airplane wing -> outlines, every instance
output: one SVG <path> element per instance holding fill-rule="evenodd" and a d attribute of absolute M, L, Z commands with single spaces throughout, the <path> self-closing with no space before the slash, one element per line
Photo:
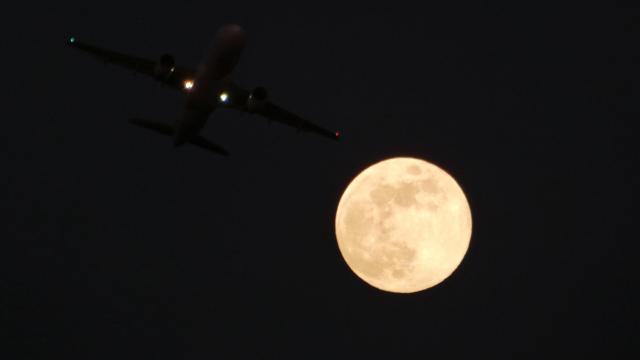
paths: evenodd
<path fill-rule="evenodd" d="M 276 121 L 295 128 L 300 131 L 312 132 L 334 140 L 339 140 L 340 136 L 340 131 L 331 131 L 304 119 L 299 116 L 288 111 L 270 102 L 266 102 L 263 107 L 257 110 L 256 112 L 271 121 Z"/>
<path fill-rule="evenodd" d="M 105 62 L 126 68 L 136 73 L 142 74 L 153 78 L 158 81 L 180 90 L 184 90 L 186 82 L 191 81 L 194 77 L 195 71 L 173 65 L 173 59 L 170 55 L 166 54 L 158 61 L 151 60 L 133 56 L 105 49 L 79 41 L 75 37 L 71 37 L 66 41 L 69 46 L 89 54 Z"/>
<path fill-rule="evenodd" d="M 326 129 L 299 116 L 267 100 L 260 105 L 252 109 L 249 108 L 251 93 L 230 82 L 227 85 L 224 92 L 220 96 L 220 101 L 219 106 L 224 107 L 231 108 L 245 112 L 258 114 L 264 117 L 269 121 L 278 122 L 294 128 L 299 131 L 311 132 L 333 140 L 339 140 L 341 135 L 339 131 L 333 131 Z"/>

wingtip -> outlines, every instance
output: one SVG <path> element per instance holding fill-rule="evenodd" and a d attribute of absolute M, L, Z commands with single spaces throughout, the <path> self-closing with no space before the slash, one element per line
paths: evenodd
<path fill-rule="evenodd" d="M 341 139 L 342 133 L 339 131 L 335 131 L 334 135 L 334 139 L 337 141 L 339 141 Z"/>
<path fill-rule="evenodd" d="M 75 36 L 69 36 L 66 41 L 67 45 L 73 45 L 75 44 L 77 40 Z"/>

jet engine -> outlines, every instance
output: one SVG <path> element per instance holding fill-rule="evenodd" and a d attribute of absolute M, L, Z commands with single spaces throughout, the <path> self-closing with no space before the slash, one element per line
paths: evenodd
<path fill-rule="evenodd" d="M 166 80 L 172 74 L 175 69 L 175 62 L 174 57 L 170 54 L 163 54 L 160 59 L 156 64 L 154 71 L 154 76 L 161 80 Z"/>
<path fill-rule="evenodd" d="M 266 89 L 262 87 L 257 87 L 252 90 L 247 100 L 246 107 L 249 112 L 254 112 L 258 111 L 263 108 L 267 100 L 268 94 Z"/>

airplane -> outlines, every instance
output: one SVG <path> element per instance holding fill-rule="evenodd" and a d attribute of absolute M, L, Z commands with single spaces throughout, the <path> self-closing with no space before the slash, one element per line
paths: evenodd
<path fill-rule="evenodd" d="M 174 146 L 179 146 L 188 143 L 225 156 L 230 155 L 224 148 L 208 140 L 199 134 L 212 112 L 218 108 L 228 108 L 263 116 L 270 122 L 275 121 L 295 128 L 299 131 L 312 132 L 333 140 L 339 140 L 341 132 L 328 130 L 282 108 L 269 100 L 267 90 L 263 87 L 256 87 L 250 91 L 244 89 L 233 82 L 230 75 L 238 62 L 246 41 L 245 31 L 238 25 L 233 24 L 223 26 L 217 31 L 213 45 L 196 71 L 191 69 L 177 65 L 172 54 L 165 54 L 155 61 L 128 55 L 105 49 L 79 41 L 76 37 L 68 37 L 67 44 L 71 47 L 90 54 L 106 62 L 120 66 L 141 74 L 146 75 L 167 86 L 186 93 L 186 101 L 181 115 L 174 124 L 160 123 L 134 117 L 128 121 L 135 125 L 172 137 Z"/>

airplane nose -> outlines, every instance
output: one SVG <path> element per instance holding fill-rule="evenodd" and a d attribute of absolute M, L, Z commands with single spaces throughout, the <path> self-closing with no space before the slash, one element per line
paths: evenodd
<path fill-rule="evenodd" d="M 244 35 L 245 31 L 244 30 L 240 25 L 234 24 L 228 24 L 223 26 L 219 29 L 219 33 L 220 35 L 224 34 L 229 35 Z"/>
<path fill-rule="evenodd" d="M 218 43 L 237 44 L 240 48 L 245 42 L 245 33 L 244 29 L 240 26 L 236 24 L 228 24 L 230 25 L 225 25 L 220 28 L 217 33 L 216 36 Z"/>

